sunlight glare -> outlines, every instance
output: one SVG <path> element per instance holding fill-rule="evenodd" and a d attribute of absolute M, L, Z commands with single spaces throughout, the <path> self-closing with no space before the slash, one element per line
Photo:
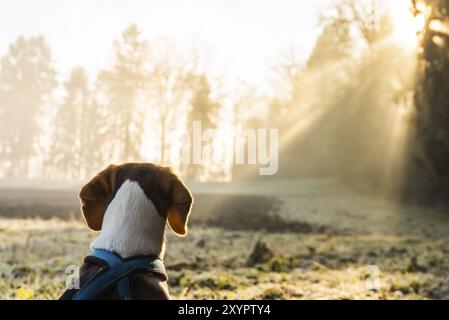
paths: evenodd
<path fill-rule="evenodd" d="M 388 1 L 389 9 L 393 21 L 394 29 L 393 38 L 397 43 L 409 48 L 416 48 L 419 43 L 419 34 L 423 29 L 425 25 L 425 14 L 426 6 L 421 2 L 417 3 L 417 8 L 419 12 L 417 16 L 414 16 L 412 8 L 412 4 L 410 0 L 397 0 L 393 1 Z"/>

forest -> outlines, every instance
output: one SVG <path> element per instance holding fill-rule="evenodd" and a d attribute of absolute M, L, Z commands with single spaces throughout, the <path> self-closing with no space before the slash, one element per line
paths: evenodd
<path fill-rule="evenodd" d="M 110 60 L 95 70 L 83 65 L 71 66 L 69 73 L 58 69 L 57 59 L 45 34 L 21 35 L 0 51 L 0 271 L 0 299 L 55 299 L 64 287 L 65 266 L 80 262 L 94 235 L 81 220 L 77 194 L 81 185 L 111 163 L 150 162 L 172 167 L 192 190 L 196 200 L 191 219 L 192 233 L 185 239 L 168 238 L 169 283 L 175 298 L 274 299 L 449 299 L 449 284 L 447 280 L 449 171 L 449 0 L 404 0 L 389 4 L 382 0 L 330 0 L 320 11 L 313 28 L 318 30 L 309 55 L 292 43 L 279 51 L 264 80 L 270 88 L 232 77 L 225 68 L 212 68 L 214 54 L 193 44 L 187 46 L 164 35 L 150 37 L 138 23 L 129 22 L 110 44 Z M 247 129 L 277 130 L 278 136 L 278 169 L 274 175 L 258 175 L 261 164 L 250 162 L 250 140 Z M 202 162 L 182 161 L 192 152 L 189 138 L 194 137 L 195 121 L 212 134 L 203 141 Z M 242 146 L 248 161 L 237 162 L 234 153 L 238 136 L 245 136 Z M 383 287 L 364 289 L 374 273 L 382 272 Z M 292 35 L 303 37 L 301 30 L 291 30 Z M 195 252 L 182 260 L 184 252 Z"/>
<path fill-rule="evenodd" d="M 446 161 L 449 156 L 446 111 L 447 105 L 447 20 L 448 2 L 442 1 L 412 1 L 409 8 L 415 19 L 401 28 L 413 28 L 407 36 L 395 25 L 394 14 L 383 9 L 380 1 L 346 1 L 333 5 L 320 19 L 321 32 L 309 57 L 304 60 L 291 48 L 283 50 L 272 70 L 273 94 L 244 83 L 238 86 L 238 91 L 226 88 L 226 74 L 208 75 L 206 59 L 194 48 L 181 48 L 168 38 L 145 39 L 136 23 L 129 25 L 111 44 L 113 55 L 110 67 L 90 76 L 83 66 L 75 66 L 65 79 L 58 76 L 51 49 L 44 36 L 19 36 L 0 59 L 0 116 L 2 127 L 0 142 L 1 173 L 3 177 L 69 179 L 85 179 L 110 163 L 133 161 L 151 161 L 174 166 L 191 181 L 229 181 L 250 169 L 235 165 L 227 157 L 227 151 L 234 141 L 229 137 L 248 128 L 280 128 L 280 177 L 327 176 L 331 175 L 355 181 L 364 180 L 374 188 L 402 194 L 403 198 L 437 204 L 445 200 L 448 180 Z M 180 137 L 191 132 L 193 121 L 201 121 L 202 129 L 219 129 L 201 165 L 183 164 L 181 160 L 185 145 L 179 143 Z M 301 159 L 301 165 L 292 159 Z"/>

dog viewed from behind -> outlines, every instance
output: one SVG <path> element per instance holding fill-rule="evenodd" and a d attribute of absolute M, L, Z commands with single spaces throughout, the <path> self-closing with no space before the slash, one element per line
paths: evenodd
<path fill-rule="evenodd" d="M 80 271 L 79 288 L 67 289 L 60 298 L 64 300 L 105 299 L 170 299 L 163 262 L 165 247 L 164 237 L 166 225 L 178 236 L 185 236 L 187 232 L 187 225 L 193 201 L 191 193 L 179 177 L 168 168 L 148 163 L 127 163 L 120 165 L 111 165 L 99 173 L 81 189 L 79 196 L 82 208 L 82 213 L 89 228 L 100 233 L 91 244 L 92 255 L 86 257 Z"/>

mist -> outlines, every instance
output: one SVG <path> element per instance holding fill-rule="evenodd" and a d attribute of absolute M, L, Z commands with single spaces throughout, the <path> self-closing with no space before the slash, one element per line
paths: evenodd
<path fill-rule="evenodd" d="M 185 299 L 447 299 L 449 284 L 447 279 L 449 160 L 448 82 L 449 8 L 447 0 L 244 1 L 197 1 L 195 7 L 173 0 L 161 5 L 153 1 L 75 2 L 31 4 L 26 14 L 18 5 L 8 4 L 7 8 L 27 21 L 5 17 L 0 23 L 13 30 L 0 39 L 0 237 L 3 246 L 0 255 L 1 299 L 55 299 L 65 287 L 64 269 L 82 260 L 89 250 L 89 244 L 98 234 L 88 228 L 80 211 L 80 190 L 110 164 L 153 163 L 157 169 L 173 173 L 172 180 L 183 181 L 194 200 L 188 237 L 178 239 L 168 227 L 166 260 L 173 297 Z M 373 269 L 379 277 L 370 283 Z"/>

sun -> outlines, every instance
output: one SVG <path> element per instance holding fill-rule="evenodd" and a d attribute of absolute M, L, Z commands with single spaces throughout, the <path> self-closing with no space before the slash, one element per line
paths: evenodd
<path fill-rule="evenodd" d="M 393 37 L 394 41 L 403 46 L 410 48 L 416 48 L 419 44 L 419 34 L 425 27 L 425 7 L 424 3 L 420 2 L 417 3 L 417 8 L 420 12 L 416 17 L 413 13 L 411 0 L 393 0 L 391 1 L 387 1 L 394 28 Z"/>

